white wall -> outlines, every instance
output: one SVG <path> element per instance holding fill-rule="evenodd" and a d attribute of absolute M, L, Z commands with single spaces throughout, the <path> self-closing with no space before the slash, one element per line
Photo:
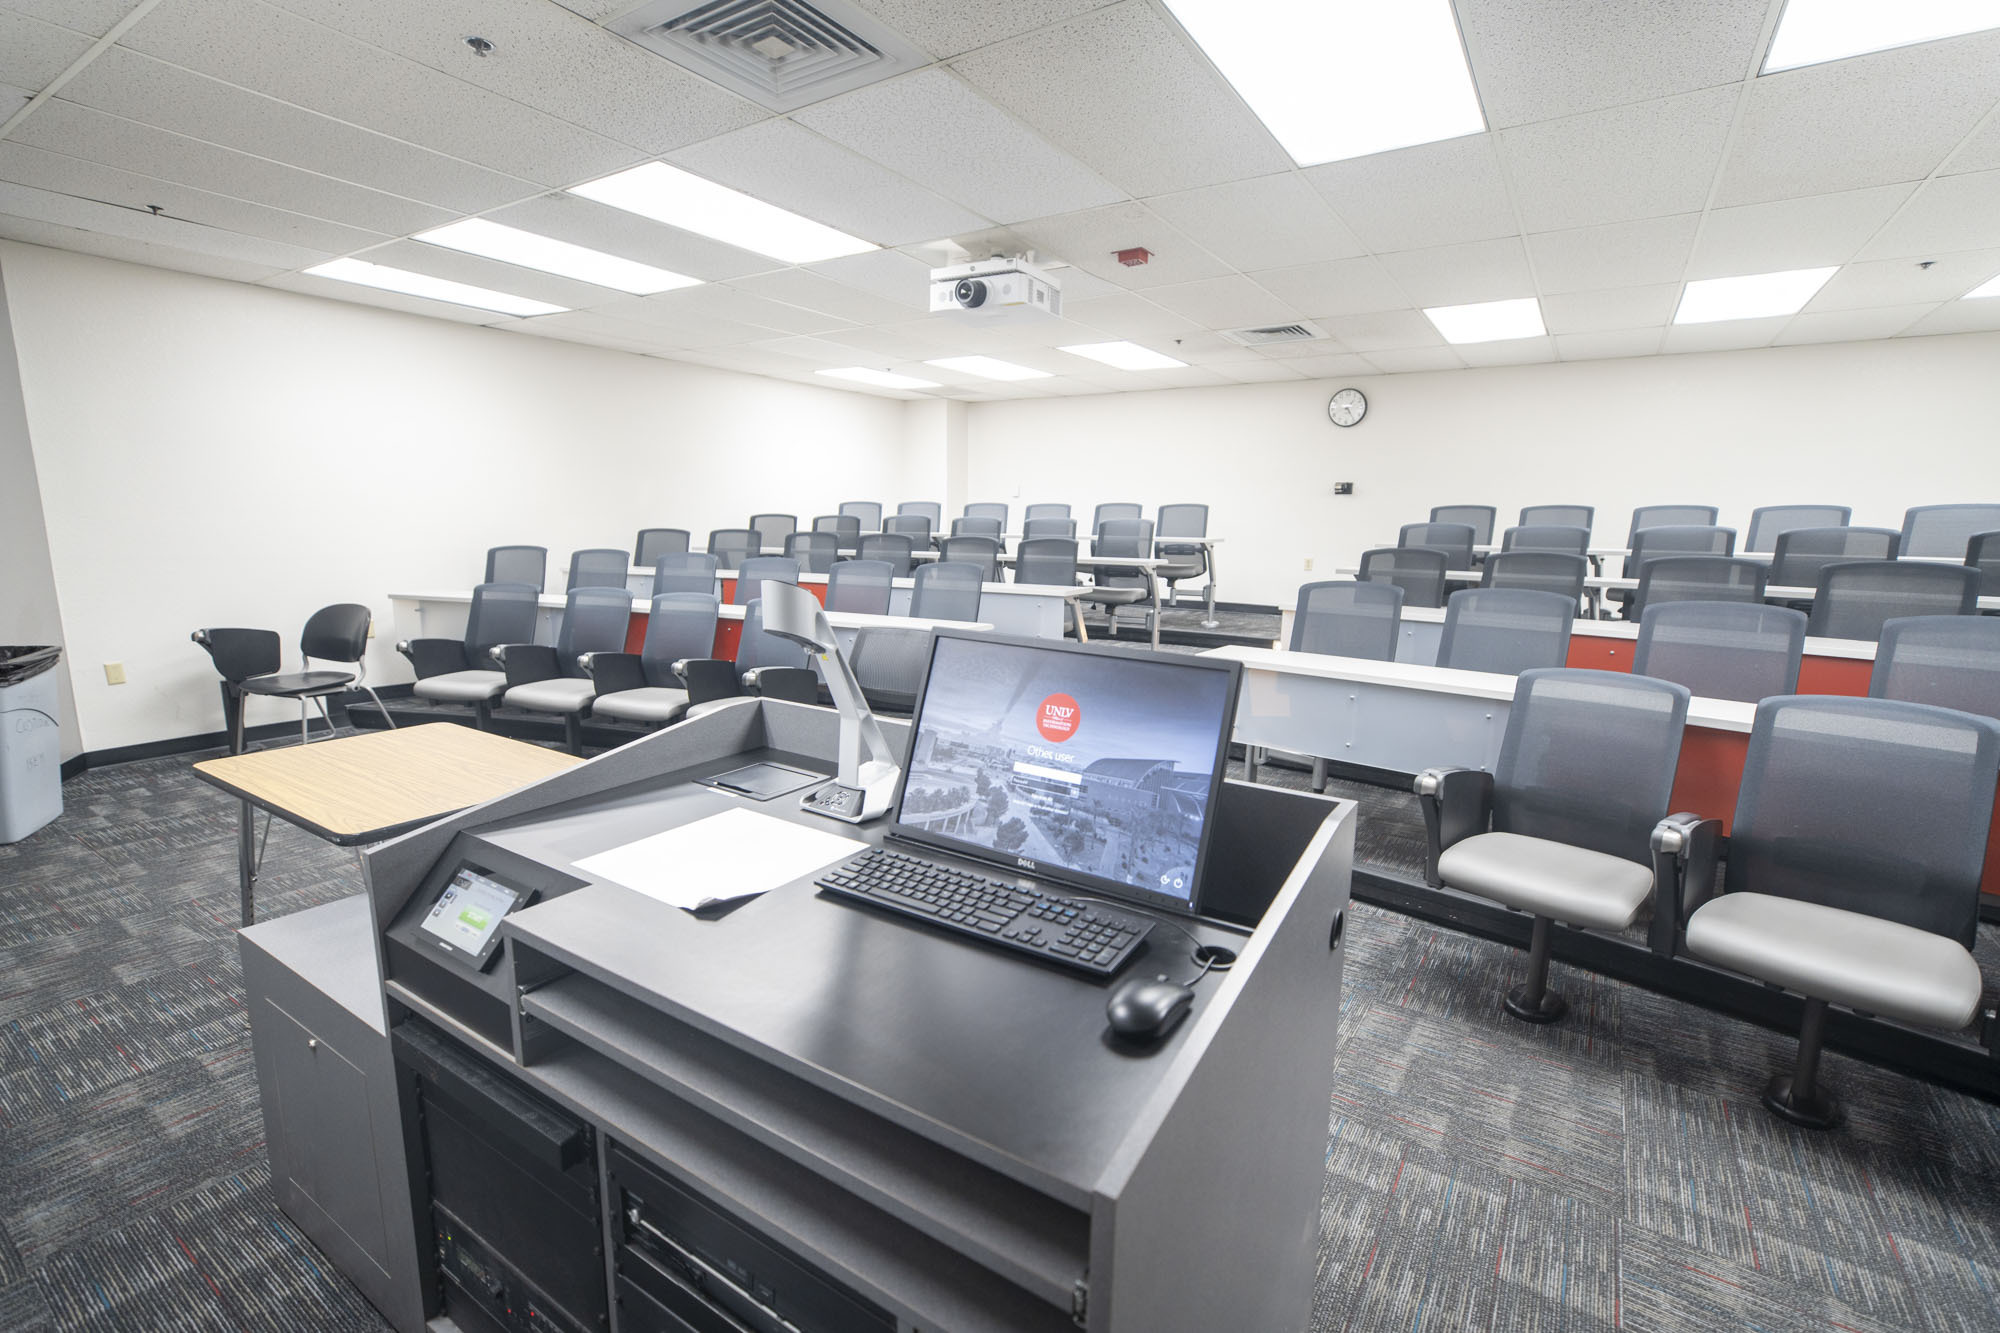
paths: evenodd
<path fill-rule="evenodd" d="M 457 324 L 17 244 L 0 245 L 84 748 L 94 751 L 215 730 L 222 724 L 214 673 L 188 635 L 197 626 L 243 624 L 279 629 L 294 662 L 298 629 L 317 606 L 351 599 L 374 608 L 379 638 L 368 659 L 371 680 L 410 679 L 391 647 L 389 592 L 474 584 L 489 544 L 523 541 L 548 546 L 554 587 L 568 551 L 582 546 L 628 546 L 639 526 L 737 527 L 755 510 L 827 513 L 840 498 L 908 495 L 903 403 Z M 295 719 L 296 711 L 259 701 L 250 722 Z M 130 683 L 107 687 L 102 663 L 123 662 Z"/>
<path fill-rule="evenodd" d="M 1897 527 L 1907 505 L 2000 498 L 2000 333 L 1877 342 L 980 404 L 970 407 L 967 495 L 1012 502 L 1068 501 L 1084 519 L 1099 501 L 1208 502 L 1224 599 L 1289 605 L 1300 582 L 1329 577 L 1370 545 L 1393 545 L 1398 527 L 1445 503 L 1493 503 L 1505 526 L 1531 503 L 1594 503 L 1600 544 L 1621 544 L 1633 506 L 1654 501 L 1716 504 L 1724 523 L 1744 527 L 1754 506 L 1789 502 L 1849 504 L 1857 524 Z M 1367 393 L 1370 413 L 1361 425 L 1344 431 L 1326 420 L 1326 399 L 1349 382 Z M 1354 481 L 1353 497 L 1333 497 L 1333 482 Z"/>

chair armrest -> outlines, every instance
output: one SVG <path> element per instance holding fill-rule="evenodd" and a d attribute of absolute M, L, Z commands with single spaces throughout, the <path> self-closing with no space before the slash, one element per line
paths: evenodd
<path fill-rule="evenodd" d="M 819 682 L 816 673 L 809 668 L 787 667 L 763 667 L 744 672 L 744 684 L 766 698 L 810 704 L 819 703 Z"/>
<path fill-rule="evenodd" d="M 736 697 L 742 694 L 734 662 L 724 658 L 681 659 L 674 664 L 674 672 L 686 685 L 690 705 Z"/>
<path fill-rule="evenodd" d="M 600 652 L 584 654 L 578 661 L 585 674 L 593 680 L 598 694 L 609 694 L 647 687 L 650 683 L 645 674 L 642 658 L 638 654 Z"/>
<path fill-rule="evenodd" d="M 1721 821 L 1684 812 L 1667 815 L 1650 834 L 1655 883 L 1654 909 L 1648 945 L 1656 955 L 1675 957 L 1687 918 L 1711 896 L 1720 854 Z"/>
<path fill-rule="evenodd" d="M 462 641 L 453 639 L 424 638 L 398 642 L 395 649 L 410 661 L 419 679 L 435 676 L 466 669 L 467 665 Z"/>
<path fill-rule="evenodd" d="M 1493 776 L 1481 770 L 1451 767 L 1426 769 L 1419 773 L 1414 784 L 1424 815 L 1427 838 L 1425 881 L 1432 887 L 1443 886 L 1437 865 L 1442 852 L 1457 842 L 1487 830 L 1491 816 Z"/>
<path fill-rule="evenodd" d="M 560 659 L 555 648 L 549 645 L 529 644 L 506 644 L 494 646 L 491 653 L 504 669 L 509 687 L 557 678 L 562 675 Z"/>

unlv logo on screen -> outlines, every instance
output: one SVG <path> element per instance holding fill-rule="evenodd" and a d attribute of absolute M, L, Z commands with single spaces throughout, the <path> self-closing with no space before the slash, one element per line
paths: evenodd
<path fill-rule="evenodd" d="M 1058 693 L 1047 696 L 1038 707 L 1037 726 L 1041 734 L 1051 742 L 1065 742 L 1073 737 L 1080 723 L 1080 710 L 1075 698 L 1065 693 Z"/>

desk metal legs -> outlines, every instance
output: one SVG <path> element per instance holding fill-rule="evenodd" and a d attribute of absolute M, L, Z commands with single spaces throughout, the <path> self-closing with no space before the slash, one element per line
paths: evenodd
<path fill-rule="evenodd" d="M 1215 615 L 1216 591 L 1215 548 L 1209 545 L 1205 550 L 1207 567 L 1207 585 L 1205 591 L 1205 617 L 1201 624 L 1204 629 L 1215 629 L 1219 627 L 1219 621 Z"/>
<path fill-rule="evenodd" d="M 1150 633 L 1150 648 L 1157 650 L 1160 646 L 1160 623 L 1163 610 L 1160 589 L 1160 582 L 1154 570 L 1148 568 L 1143 571 L 1147 578 L 1151 590 L 1152 610 Z M 1115 607 L 1112 613 L 1115 627 Z"/>
<path fill-rule="evenodd" d="M 254 890 L 258 872 L 256 838 L 256 810 L 250 802 L 240 800 L 238 845 L 241 910 L 241 926 L 248 927 L 254 923 Z"/>

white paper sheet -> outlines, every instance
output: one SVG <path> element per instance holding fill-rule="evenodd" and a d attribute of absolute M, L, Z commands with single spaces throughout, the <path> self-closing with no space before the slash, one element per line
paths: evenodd
<path fill-rule="evenodd" d="M 576 863 L 577 870 L 593 878 L 611 881 L 688 911 L 766 891 L 856 854 L 865 843 L 746 809 L 736 808 L 596 854 Z"/>

